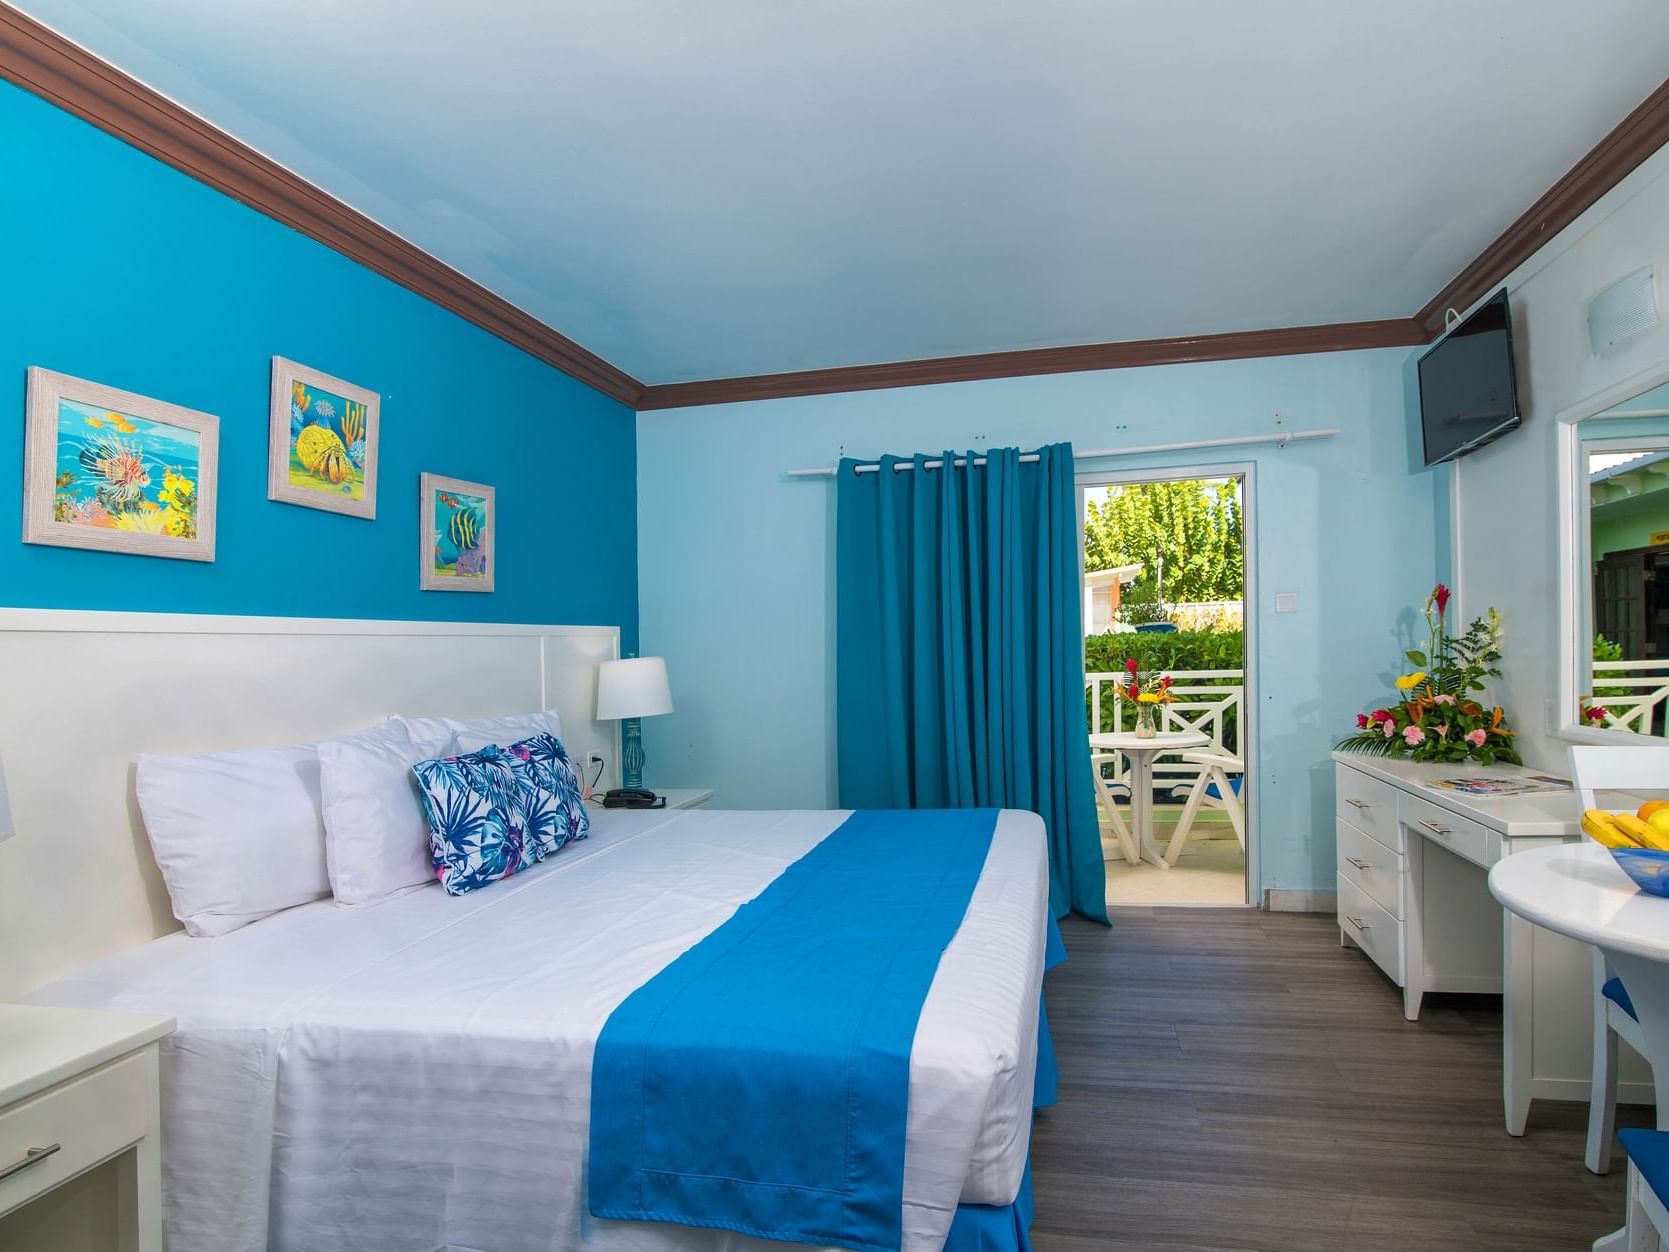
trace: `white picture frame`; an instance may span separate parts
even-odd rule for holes
[[[39,367],[29,367],[27,379],[22,541],[27,543],[205,562],[214,561],[219,420],[216,416]]]
[[[491,593],[495,590],[496,568],[496,492],[492,486],[425,472],[420,475],[420,590],[428,591]],[[473,521],[459,521],[459,514],[467,514]],[[460,572],[458,566],[468,566],[468,572]]]
[[[376,514],[377,471],[380,447],[380,394],[284,357],[273,356],[269,413],[268,499],[374,521]],[[312,436],[303,434],[308,426],[319,427]]]

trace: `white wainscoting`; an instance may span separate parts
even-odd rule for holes
[[[134,761],[142,753],[184,753],[281,745],[351,733],[397,713],[470,717],[558,707],[571,753],[603,752],[613,778],[619,757],[617,724],[594,722],[596,665],[619,654],[619,628],[0,609],[0,742],[17,834],[0,845],[0,1000],[10,1000],[91,960],[177,929],[133,796]]]

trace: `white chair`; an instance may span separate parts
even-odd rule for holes
[[[1609,1173],[1614,1138],[1619,1038],[1642,1056],[1647,1056],[1644,1038],[1626,989],[1597,948],[1593,950],[1594,985],[1593,1050],[1589,1124],[1585,1156],[1586,1167],[1595,1174]],[[1645,793],[1669,791],[1669,750],[1660,746],[1572,746],[1569,750],[1570,771],[1578,809],[1634,807]]]
[[[1118,810],[1113,788],[1124,784],[1110,783],[1103,774],[1103,765],[1116,764],[1120,758],[1117,752],[1092,752],[1091,762],[1098,800],[1107,816],[1126,859],[1132,864],[1139,863],[1141,857],[1131,833]]]
[[[1165,861],[1172,866],[1176,864],[1191,834],[1194,821],[1202,805],[1226,811],[1244,855],[1246,842],[1244,808],[1244,764],[1238,757],[1216,752],[1182,753],[1181,761],[1201,767],[1198,777],[1192,788],[1164,854]]]
[[[1669,1132],[1639,1129],[1621,1131],[1621,1138],[1630,1162],[1627,1198],[1627,1221],[1623,1230],[1596,1240],[1592,1246],[1594,1252],[1660,1252],[1669,1236],[1669,1213],[1660,1197],[1669,1186]]]

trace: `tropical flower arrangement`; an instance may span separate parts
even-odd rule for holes
[[[1429,638],[1426,650],[1410,649],[1404,655],[1413,669],[1395,681],[1402,698],[1398,702],[1357,716],[1357,731],[1338,745],[1340,750],[1439,762],[1520,763],[1502,707],[1485,704],[1476,697],[1485,690],[1485,679],[1499,676],[1501,619],[1493,607],[1458,636],[1449,632],[1445,616],[1451,590],[1440,582],[1428,597],[1424,611]]]
[[[1157,732],[1154,713],[1161,705],[1173,702],[1175,698],[1171,693],[1172,679],[1169,674],[1143,673],[1136,657],[1126,659],[1125,666],[1129,679],[1126,688],[1126,696],[1136,704],[1137,714],[1136,736],[1144,738],[1153,737]]]

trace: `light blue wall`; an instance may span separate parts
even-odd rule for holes
[[[0,202],[0,239],[6,240],[5,293],[0,309],[0,519],[13,537],[0,540],[0,602],[13,606],[621,625],[628,646],[636,635],[634,416],[630,410],[345,258],[8,84],[0,82],[0,145],[10,179]],[[217,559],[212,565],[20,544],[25,368],[34,364],[216,414],[221,420]],[[378,518],[372,523],[266,500],[269,358],[287,356],[382,393]],[[488,596],[418,591],[418,474],[426,470],[493,484],[498,491],[497,592]]]
[[[1400,637],[1436,577],[1439,519],[1446,516],[1445,478],[1419,469],[1410,456],[1404,388],[1408,350],[1397,349],[1000,380],[647,413],[639,415],[640,601],[644,652],[667,656],[678,711],[645,723],[650,786],[714,786],[724,807],[822,806],[834,802],[833,483],[789,479],[785,469],[832,464],[838,456],[1071,440],[1081,449],[1262,433],[1278,411],[1288,429],[1340,427],[1341,436],[1322,442],[1119,460],[1106,469],[1250,461],[1255,464],[1260,767],[1254,790],[1262,840],[1260,887],[1332,890],[1335,875],[1330,749],[1359,711],[1385,696],[1406,644]],[[1298,592],[1298,612],[1274,614],[1276,591]]]

